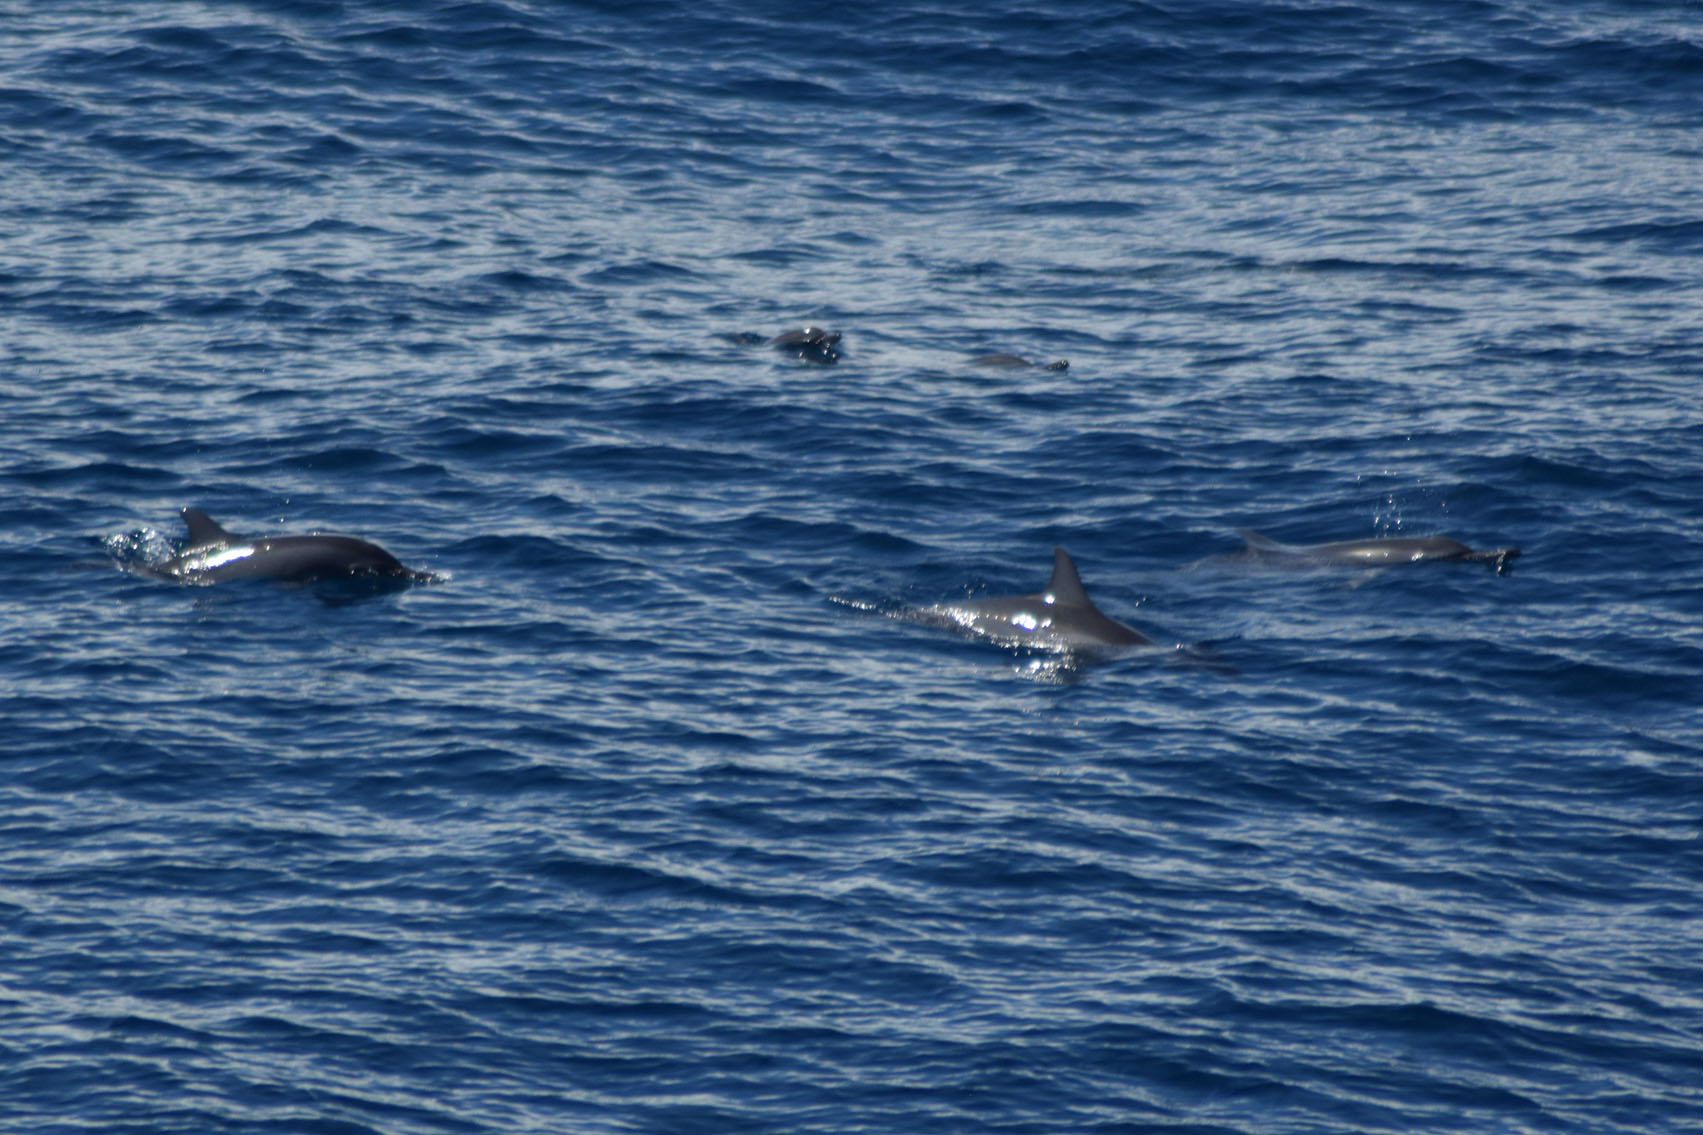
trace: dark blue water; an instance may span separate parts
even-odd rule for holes
[[[1669,1132],[1703,1124],[1703,15],[1689,3],[1543,2],[802,5],[798,4],[11,4],[0,24],[0,1118],[6,1132]],[[119,569],[181,543],[185,505],[244,533],[352,531],[446,580],[353,603],[267,582],[184,588]],[[1039,588],[1057,543],[1070,548],[1098,605],[1168,647],[1074,668],[882,616],[917,604]],[[1229,561],[1243,527],[1291,542],[1437,533],[1526,553],[1505,576],[1476,565],[1292,573]],[[731,342],[810,323],[844,334],[837,366]],[[994,351],[1071,363],[1067,371],[978,369],[970,359]]]

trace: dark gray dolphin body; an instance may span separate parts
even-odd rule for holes
[[[972,359],[971,364],[979,367],[992,368],[1020,369],[1035,367],[1053,371],[1063,371],[1069,368],[1068,360],[1059,359],[1045,364],[1035,363],[1015,354],[997,353],[979,356]]]
[[[1491,565],[1500,575],[1521,552],[1516,548],[1476,551],[1453,539],[1435,536],[1361,539],[1308,545],[1282,544],[1251,530],[1239,530],[1246,544],[1238,557],[1279,566],[1336,566],[1381,567],[1424,562],[1476,562]]]
[[[1035,594],[939,604],[920,610],[924,620],[1007,645],[1062,652],[1096,652],[1155,645],[1147,636],[1104,615],[1090,601],[1071,558],[1063,548],[1055,548],[1053,574],[1045,590]]]
[[[358,579],[386,580],[402,583],[431,582],[435,576],[407,568],[385,550],[369,542],[350,536],[315,533],[309,535],[249,538],[231,534],[198,509],[186,509],[181,513],[190,533],[187,546],[178,555],[148,569],[150,574],[190,584],[210,584],[245,579],[264,579],[296,583]]]
[[[820,364],[834,364],[840,357],[839,345],[841,334],[807,326],[801,329],[788,331],[771,338],[752,332],[737,332],[722,337],[739,346],[767,345],[790,354],[804,361]]]
[[[813,327],[806,327],[802,329],[785,332],[769,340],[769,345],[792,354],[804,361],[822,364],[831,364],[837,362],[840,356],[838,349],[842,334]]]

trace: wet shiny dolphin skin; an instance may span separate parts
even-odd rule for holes
[[[836,363],[840,357],[838,346],[841,339],[841,333],[827,331],[814,327],[806,327],[802,329],[785,332],[770,339],[769,345],[792,354],[804,361],[822,364]]]
[[[769,337],[753,332],[739,332],[723,335],[726,340],[742,347],[768,345],[806,362],[831,365],[840,359],[839,343],[842,337],[839,332],[832,332],[810,326]]]
[[[407,568],[380,546],[351,536],[315,533],[309,535],[248,538],[229,533],[199,509],[184,509],[182,515],[189,532],[189,543],[180,554],[149,569],[150,574],[186,583],[209,584],[246,579],[263,579],[297,583],[366,578],[428,583],[434,576]]]
[[[1521,552],[1517,547],[1477,551],[1458,541],[1442,536],[1376,538],[1298,545],[1280,543],[1253,531],[1245,529],[1238,531],[1246,544],[1238,556],[1266,563],[1306,566],[1329,565],[1377,567],[1424,562],[1473,562],[1489,564],[1500,574]]]
[[[1149,637],[1104,615],[1089,599],[1072,558],[1062,547],[1054,549],[1054,570],[1045,590],[1033,594],[937,604],[921,610],[920,615],[928,621],[1006,645],[1065,652],[1098,651],[1156,645]]]

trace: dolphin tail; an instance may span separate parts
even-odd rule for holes
[[[1512,561],[1522,555],[1521,548],[1504,548],[1491,550],[1469,552],[1462,558],[1471,562],[1486,563],[1498,575],[1506,574],[1510,570]]]

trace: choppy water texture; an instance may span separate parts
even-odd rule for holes
[[[1703,1126],[1701,535],[1703,531],[1703,19],[1692,4],[1535,2],[810,5],[806,4],[11,4],[0,28],[0,676],[0,1127],[13,1132],[1664,1132]],[[445,581],[351,603],[264,583],[177,587],[116,566],[181,544],[185,505],[245,534],[350,531]],[[1070,549],[1098,606],[1166,646],[1076,668],[883,614],[1044,585],[1055,543]],[[1243,527],[1292,543],[1431,533],[1525,553],[1502,577],[1477,565],[1292,573],[1228,558]],[[734,341],[810,324],[843,333],[836,366]],[[992,352],[1070,361],[1066,371],[971,366]]]

